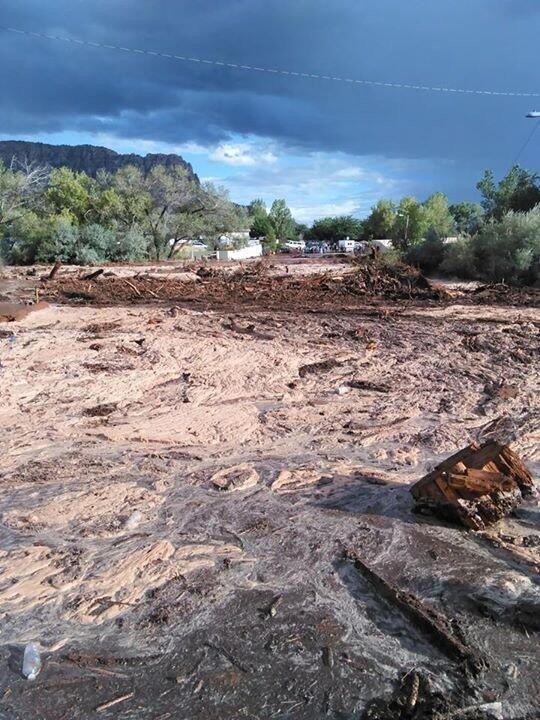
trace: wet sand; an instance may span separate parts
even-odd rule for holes
[[[535,717],[540,701],[538,673],[539,547],[523,547],[519,538],[539,537],[538,506],[534,499],[484,537],[414,513],[408,485],[472,439],[509,439],[536,476],[540,467],[538,416],[540,311],[533,307],[416,303],[323,312],[198,309],[161,304],[105,307],[55,305],[4,326],[10,331],[0,338],[2,439],[0,513],[0,580],[2,712],[11,718],[341,718],[360,718],[371,699],[390,697],[396,680],[416,671],[458,708],[501,700],[505,718]],[[380,575],[446,616],[490,665],[481,676],[471,680],[461,666],[379,594],[343,555],[351,547]],[[20,650],[28,640],[39,640],[45,649],[45,667],[33,685],[19,677]],[[351,379],[366,381],[385,390],[343,389]],[[494,390],[500,381],[517,389],[514,398]],[[329,368],[303,373],[301,367],[330,360]],[[118,698],[126,698],[97,712],[96,708]]]

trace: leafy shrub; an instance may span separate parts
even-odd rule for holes
[[[476,267],[480,275],[490,281],[499,282],[503,280],[512,283],[525,283],[532,284],[540,279],[539,267],[540,263],[540,205],[526,213],[509,212],[500,221],[485,226],[472,242],[475,259]]]
[[[118,234],[115,245],[110,258],[113,261],[134,261],[143,260],[148,257],[148,240],[141,228],[134,224],[126,232]]]
[[[60,214],[49,219],[49,223],[45,223],[44,231],[39,244],[36,250],[36,255],[35,259],[37,262],[50,263],[58,259],[66,263],[73,262],[76,254],[78,238],[78,227],[74,225],[70,217],[64,214]]]
[[[263,246],[265,251],[271,253],[277,251],[280,247],[280,243],[275,234],[272,228],[269,233],[268,233],[263,241]]]
[[[444,252],[445,246],[441,239],[434,234],[429,234],[428,238],[420,243],[409,248],[406,254],[406,261],[410,264],[421,269],[423,273],[430,274],[436,271],[439,267],[444,257]]]
[[[393,246],[378,255],[379,262],[380,262],[385,266],[391,267],[404,262],[403,252],[398,248]]]
[[[80,230],[77,244],[72,261],[79,264],[88,264],[92,265],[102,263],[108,261],[114,253],[116,248],[116,236],[115,232],[98,224],[93,224],[82,227]]]
[[[443,275],[454,276],[466,279],[474,279],[476,275],[475,257],[470,237],[465,236],[460,238],[455,242],[444,246],[443,259],[438,269]]]
[[[42,220],[33,212],[27,212],[20,216],[13,222],[9,228],[5,229],[2,239],[2,248],[0,253],[7,263],[18,265],[30,264],[35,262],[36,255],[38,248],[47,232],[48,228],[45,228]]]
[[[97,265],[104,262],[104,258],[97,249],[90,246],[85,246],[83,245],[78,248],[73,260],[74,264],[87,265]]]

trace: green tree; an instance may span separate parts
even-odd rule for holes
[[[86,264],[91,265],[109,261],[114,259],[116,246],[116,236],[115,232],[96,223],[82,226],[79,231],[73,261],[80,264]]]
[[[52,171],[50,176],[49,185],[46,195],[53,212],[57,214],[68,214],[77,222],[83,223],[86,219],[86,214],[90,207],[89,177],[83,173],[75,173],[70,169],[63,167]]]
[[[70,213],[66,213],[47,217],[47,231],[44,235],[37,250],[36,257],[36,262],[50,263],[59,260],[65,263],[71,263],[76,262],[78,243],[78,228],[73,219]]]
[[[449,209],[454,221],[458,235],[464,234],[471,235],[478,233],[484,222],[484,211],[481,205],[477,203],[467,202],[462,202],[450,205]]]
[[[301,239],[305,239],[309,235],[310,229],[308,225],[304,223],[300,223],[295,221],[294,226],[294,232],[295,236]]]
[[[280,247],[280,243],[275,234],[274,230],[272,226],[270,226],[269,232],[265,235],[264,240],[262,244],[266,251],[275,252]]]
[[[371,212],[364,224],[364,239],[368,240],[375,239],[387,239],[391,238],[395,223],[396,217],[396,208],[393,202],[389,200],[379,200],[376,205],[372,208]]]
[[[443,258],[438,270],[445,275],[468,279],[474,279],[477,277],[476,266],[476,261],[472,245],[472,240],[468,237],[461,237],[455,242],[445,246]]]
[[[145,189],[151,200],[151,206],[145,209],[144,222],[152,242],[154,258],[158,260],[174,253],[194,230],[193,223],[187,223],[195,216],[203,212],[202,193],[200,186],[192,182],[184,168],[176,167],[169,169],[162,166],[157,166],[152,169],[149,174],[143,181]]]
[[[420,268],[423,273],[430,274],[437,271],[444,257],[445,246],[441,239],[436,232],[430,230],[427,234],[427,239],[409,247],[406,256],[406,261],[410,264]]]
[[[136,225],[132,225],[126,230],[122,232],[118,232],[116,244],[110,260],[120,262],[124,261],[128,262],[144,260],[148,257],[148,238],[146,237],[142,228]]]
[[[488,218],[499,220],[507,213],[511,211],[526,212],[540,203],[540,193],[539,176],[515,165],[497,185],[494,174],[491,170],[487,170],[477,185],[478,189],[482,195],[482,205]]]
[[[248,208],[248,212],[249,216],[254,218],[261,215],[266,216],[267,214],[267,210],[265,202],[261,198],[256,198],[249,203]]]
[[[6,228],[2,240],[2,256],[7,263],[18,265],[34,264],[38,250],[43,238],[47,236],[48,229],[42,219],[34,211],[28,211],[18,215],[10,224],[9,228]]]
[[[398,206],[392,231],[392,237],[398,249],[405,251],[411,246],[416,244],[422,240],[426,235],[429,226],[426,208],[413,197],[405,197],[400,202]]]
[[[294,238],[295,234],[294,229],[294,220],[290,211],[284,199],[276,199],[272,204],[269,216],[271,222],[278,240],[281,241]]]
[[[477,273],[491,281],[501,281],[532,284],[540,280],[540,205],[526,213],[510,211],[500,221],[487,224],[472,241],[472,245]]]
[[[143,181],[145,191],[150,199],[150,205],[145,208],[142,226],[150,241],[153,256],[158,260],[167,257],[172,257],[193,238],[201,236],[210,240],[226,231],[244,229],[247,223],[247,216],[244,209],[231,202],[226,191],[222,188],[215,187],[209,183],[202,185],[194,182],[183,168],[178,166],[169,169],[162,166],[156,166]]]
[[[336,242],[347,237],[354,239],[359,239],[363,233],[363,225],[362,221],[351,216],[337,216],[324,218],[316,221],[309,232],[310,237],[322,242]]]
[[[91,216],[94,222],[107,227],[115,227],[122,223],[122,219],[124,215],[124,204],[123,199],[119,192],[113,188],[99,189],[101,188],[95,188],[91,195],[90,201],[91,209]],[[133,221],[126,224],[131,227]]]
[[[267,237],[272,234],[275,235],[272,223],[267,215],[259,214],[254,217],[251,225],[250,232],[251,237],[258,238],[263,237]]]
[[[152,199],[148,191],[146,180],[140,170],[134,166],[126,166],[113,175],[111,189],[115,191],[120,198],[121,202],[115,217],[121,228],[126,230],[134,226],[142,227],[152,207]]]
[[[477,184],[477,188],[480,192],[482,196],[481,204],[488,218],[493,218],[497,210],[498,203],[497,192],[497,188],[493,171],[490,170],[486,170],[481,180]]]
[[[447,197],[442,193],[438,192],[433,194],[423,203],[424,213],[424,221],[426,224],[426,237],[430,232],[432,237],[436,237],[443,239],[452,235],[455,233],[455,224],[454,219],[449,209],[449,205]]]
[[[231,202],[225,188],[215,186],[207,182],[201,189],[199,209],[195,208],[193,212],[188,213],[183,219],[184,225],[183,243],[189,238],[199,236],[207,239],[209,245],[213,246],[219,236],[228,232],[245,231],[249,226],[249,220],[245,208]],[[236,239],[236,243],[241,242]]]

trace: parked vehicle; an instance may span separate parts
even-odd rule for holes
[[[347,237],[347,238],[338,241],[338,247],[339,251],[344,252],[349,252],[353,253],[355,250],[356,242]]]
[[[301,240],[292,240],[284,243],[283,248],[289,251],[297,251],[304,252],[306,247],[305,241]]]

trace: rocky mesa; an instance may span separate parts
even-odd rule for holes
[[[91,176],[95,176],[100,169],[113,173],[128,165],[137,166],[145,175],[154,167],[160,165],[168,167],[180,166],[186,169],[191,178],[198,184],[199,180],[191,165],[180,156],[175,154],[148,154],[144,156],[133,154],[121,154],[105,147],[88,145],[56,145],[34,142],[12,140],[8,141],[0,141],[0,161],[9,166],[14,160],[21,163],[46,166],[52,168],[67,167],[78,172],[84,172]]]

